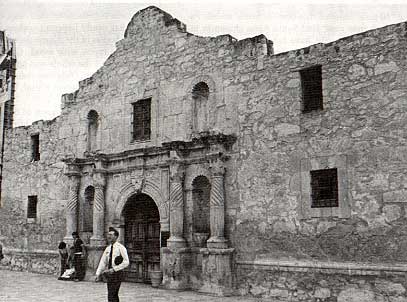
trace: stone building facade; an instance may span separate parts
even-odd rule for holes
[[[127,276],[128,281],[149,282],[149,271],[163,271],[163,288],[190,289],[222,295],[234,294],[297,301],[406,301],[407,243],[407,147],[407,106],[407,23],[391,25],[330,42],[274,55],[272,42],[262,35],[242,40],[230,36],[200,37],[187,32],[184,24],[156,7],[147,7],[134,15],[115,51],[91,77],[80,82],[78,91],[62,96],[61,115],[51,121],[38,121],[31,125],[7,130],[5,135],[0,234],[3,238],[8,267],[50,273],[57,271],[56,246],[61,239],[71,243],[71,232],[78,229],[88,245],[88,276],[94,270],[104,244],[104,234],[109,226],[119,227],[122,241],[128,247],[131,263]]]

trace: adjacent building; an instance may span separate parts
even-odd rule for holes
[[[71,233],[77,229],[88,244],[88,277],[94,271],[105,243],[104,236],[109,226],[117,227],[129,252],[131,264],[127,272],[127,281],[149,282],[150,271],[163,271],[163,288],[190,289],[222,295],[235,294],[305,301],[381,301],[405,299],[407,246],[407,129],[407,23],[394,24],[330,42],[274,55],[273,43],[262,35],[240,41],[229,35],[202,37],[188,33],[184,24],[156,7],[149,7],[136,13],[128,25],[123,38],[101,68],[80,83],[77,91],[63,95],[61,115],[51,121],[38,121],[29,126],[6,128],[5,133],[0,231],[9,268],[51,273],[58,270],[56,249],[59,241],[72,242]]]

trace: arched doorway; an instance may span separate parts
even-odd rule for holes
[[[123,210],[123,215],[125,223],[125,231],[124,242],[128,252],[130,264],[127,270],[126,277],[126,281],[150,283],[149,271],[160,269],[160,222],[159,211],[153,199],[149,196],[145,194],[136,194],[129,198]]]

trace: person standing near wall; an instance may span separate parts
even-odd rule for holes
[[[74,239],[73,248],[74,246],[74,261],[75,273],[75,277],[74,281],[81,281],[84,279],[86,271],[85,265],[86,253],[86,249],[84,243],[77,232],[73,232],[72,235]]]
[[[59,243],[58,248],[60,259],[60,274],[58,280],[59,280],[63,279],[61,278],[65,271],[68,267],[68,253],[66,243],[62,241],[62,242]]]
[[[129,260],[126,248],[121,244],[117,240],[119,236],[119,232],[110,226],[107,238],[109,245],[105,250],[101,258],[98,268],[97,267],[95,282],[100,281],[102,275],[106,276],[107,282],[108,302],[119,302],[119,297],[118,295],[121,283],[123,279],[123,270],[129,266]]]

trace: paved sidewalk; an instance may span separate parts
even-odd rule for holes
[[[16,272],[4,270],[0,270],[0,302],[86,302],[107,302],[106,283],[84,282],[59,281],[53,276],[36,274],[24,272]],[[205,302],[214,302],[261,301],[244,297],[215,297],[204,295],[189,291],[178,291],[158,289],[154,289],[149,285],[124,282],[120,290],[120,302],[192,302],[196,301]]]

